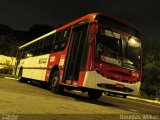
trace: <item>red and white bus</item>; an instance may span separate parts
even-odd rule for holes
[[[119,93],[125,96],[128,95],[137,95],[141,84],[142,68],[141,44],[140,39],[140,33],[138,29],[134,26],[128,23],[111,16],[98,13],[92,13],[94,14],[89,14],[69,23],[46,34],[23,45],[19,47],[19,50],[17,56],[16,74],[21,81],[27,80],[21,78],[27,78],[36,80],[43,81],[48,84],[52,92],[57,93],[62,92],[64,88],[70,89],[74,89],[82,91],[88,92],[88,96],[93,99],[97,99],[101,97],[103,92]]]

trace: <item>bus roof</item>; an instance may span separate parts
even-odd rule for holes
[[[58,31],[63,30],[63,29],[73,25],[87,19],[90,21],[94,20],[94,19],[96,15],[96,13],[92,13],[94,14],[89,14],[82,17],[76,20],[74,20],[74,21],[67,24],[56,29],[52,31],[37,38],[19,47],[19,49],[21,49],[29,45],[30,44],[31,44],[39,40],[52,34]]]
[[[137,30],[138,31],[140,31],[139,28],[138,28],[132,24],[131,24],[128,22],[113,16],[109,15],[109,14],[95,13],[92,13],[88,14],[84,16],[69,23],[57,29],[57,31],[59,31],[63,29],[78,23],[85,20],[89,20],[89,22],[94,22],[96,17],[98,16],[107,17],[115,20],[127,25]]]
[[[139,30],[139,29],[133,25],[125,21],[121,20],[118,18],[112,16],[108,14],[109,15],[105,15],[100,13],[90,13],[92,14],[88,14],[71,22],[64,25],[50,32],[35,39],[19,47],[19,49],[21,49],[29,45],[30,44],[31,44],[41,39],[50,35],[54,33],[62,30],[66,28],[76,24],[85,20],[90,20],[88,22],[90,23],[95,21],[96,16],[99,16],[108,17],[121,22],[124,24],[125,24],[137,30],[138,32]]]

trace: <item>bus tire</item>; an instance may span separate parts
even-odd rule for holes
[[[108,92],[107,96],[111,96],[111,94],[112,93]]]
[[[52,75],[51,73],[50,82],[50,90],[54,93],[59,94],[63,93],[64,89],[64,86],[63,86],[59,84],[60,80],[60,72],[59,71],[55,71],[55,73],[54,71]]]
[[[127,95],[123,95],[123,98],[127,98]]]
[[[88,95],[90,99],[99,99],[102,95],[103,91],[97,90],[90,90],[89,92],[88,90]]]
[[[18,81],[23,83],[27,83],[28,81],[24,78],[22,77],[23,69],[21,68],[18,74]]]
[[[112,95],[115,97],[118,95],[115,93]]]

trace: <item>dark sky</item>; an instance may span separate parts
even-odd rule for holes
[[[142,32],[143,38],[150,37],[160,37],[160,29],[159,31],[160,23],[160,0],[1,0],[0,3],[0,24],[4,24],[9,26],[14,29],[23,30],[27,30],[34,24],[47,24],[53,26],[57,26],[71,21],[86,14],[96,12],[110,14],[130,22],[140,28],[141,32]]]

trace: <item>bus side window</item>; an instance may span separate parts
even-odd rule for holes
[[[53,45],[52,52],[56,52],[64,50],[65,46],[66,47],[69,37],[70,32],[70,28],[68,28],[64,30],[57,33],[56,40],[54,44]]]
[[[49,43],[47,45],[53,44],[55,41],[55,34],[53,34],[49,36],[45,39],[47,39],[47,43]]]
[[[31,53],[27,53],[26,56],[26,58],[32,57],[34,55]]]
[[[52,52],[54,52],[58,51],[58,46],[60,46],[56,43],[53,45]]]
[[[49,36],[45,38],[44,43],[42,47],[42,54],[45,54],[50,53],[52,47],[52,43],[53,41],[51,36]]]
[[[59,48],[60,52],[62,49],[63,51],[66,46],[67,42],[67,41],[65,40],[64,42],[63,40],[60,44]]]
[[[48,41],[49,39],[48,38],[50,37],[48,37],[44,38],[43,42],[44,40],[43,46],[44,46],[48,45]]]
[[[32,44],[28,46],[28,51],[33,51],[35,47],[35,43],[32,43]]]
[[[25,54],[25,58],[28,58],[33,56],[34,54],[34,50],[33,49],[31,50],[26,52]]]
[[[42,55],[41,54],[41,48],[38,48],[34,49],[34,56]]]
[[[39,47],[43,47],[45,39],[41,39],[39,42]]]
[[[44,46],[43,46],[42,50],[42,54],[46,54],[51,52],[52,44]]]
[[[24,48],[24,54],[25,58],[32,57],[34,52],[35,43],[33,43],[28,46]]]
[[[66,48],[67,41],[60,41],[62,42],[58,42],[53,45],[53,47],[52,52],[56,52],[64,50],[65,46]]]
[[[36,43],[32,43],[31,48],[31,50],[29,50],[28,55],[30,57],[32,57],[34,55],[34,51],[36,48]]]
[[[63,29],[61,39],[64,40],[64,39],[68,39],[70,32],[70,28],[68,28],[64,30]]]
[[[67,44],[65,43],[67,42],[62,42],[61,45],[62,50],[65,46]]]
[[[34,56],[36,56],[41,55],[43,43],[44,43],[44,39],[42,39],[38,41],[37,40],[36,45],[34,51]]]
[[[56,39],[56,34],[55,33],[51,35],[50,38],[50,44],[54,44],[54,43]]]
[[[60,41],[61,33],[61,31],[56,33],[56,37],[55,42],[56,42]]]

